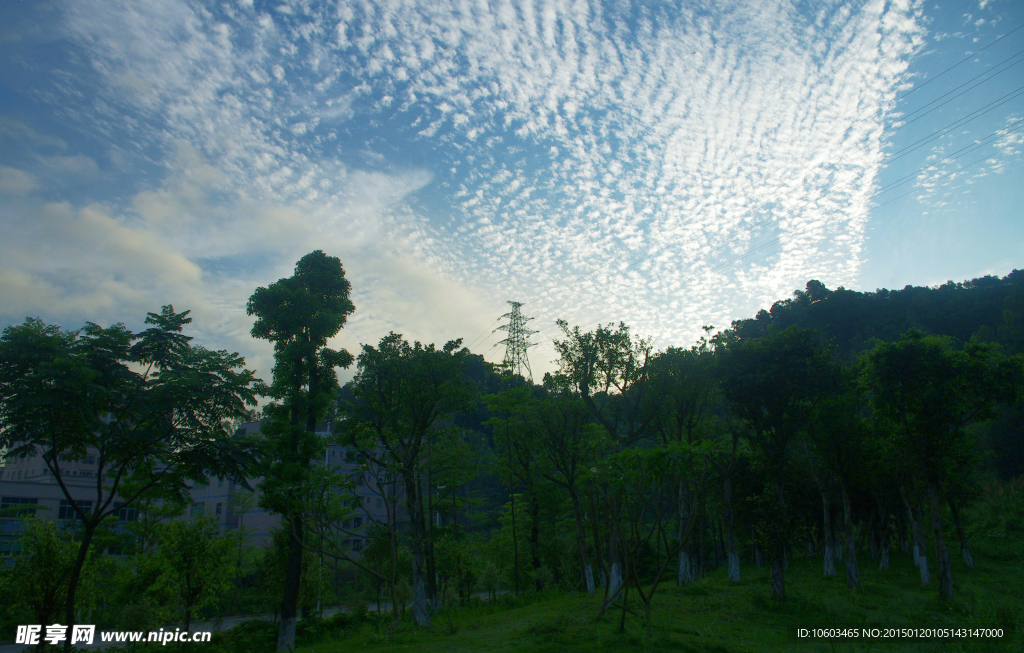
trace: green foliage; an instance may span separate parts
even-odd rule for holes
[[[976,500],[972,503],[967,512],[968,528],[971,540],[981,555],[988,556],[1007,561],[1017,561],[1024,560],[1024,476],[1004,483],[996,480],[990,480],[983,485]]]
[[[71,531],[59,528],[55,522],[35,517],[27,517],[18,540],[19,552],[11,559],[11,564],[0,567],[0,594],[6,598],[1,616],[9,622],[46,624],[57,621],[66,599],[70,574],[74,567],[79,546]]]
[[[955,349],[950,339],[910,330],[896,343],[879,342],[865,357],[863,384],[871,394],[875,413],[901,440],[899,448],[914,459],[917,471],[936,485],[943,485],[956,471],[956,465],[966,444],[966,425],[990,417],[996,400],[1011,400],[1021,381],[1021,360],[1002,357],[997,346],[972,340],[963,349]]]
[[[164,567],[161,579],[169,588],[186,626],[191,622],[193,616],[216,605],[229,588],[233,571],[230,564],[232,544],[229,538],[220,536],[218,524],[206,515],[186,521],[174,521],[163,527],[160,547],[158,553]]]
[[[119,511],[148,499],[187,502],[192,481],[204,484],[209,475],[231,479],[244,485],[253,459],[250,444],[227,431],[231,419],[246,413],[246,407],[255,405],[255,379],[238,354],[211,350],[191,344],[181,329],[192,321],[187,312],[176,313],[169,304],[159,314],[149,313],[145,322],[153,326],[137,335],[120,323],[105,329],[89,322],[81,331],[65,331],[33,319],[5,329],[0,340],[0,445],[11,456],[40,456],[77,516],[81,533],[77,558],[70,572],[64,617],[69,626],[76,618],[75,597],[94,537],[104,522]],[[81,460],[94,455],[97,463],[95,488],[87,508],[67,487],[61,462]]]

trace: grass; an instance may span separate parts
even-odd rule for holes
[[[297,653],[346,653],[354,650],[378,652],[419,651],[518,651],[544,653],[566,653],[573,651],[787,652],[906,651],[939,652],[1024,650],[1024,568],[1017,561],[979,561],[974,571],[954,563],[955,602],[941,603],[935,586],[920,588],[918,572],[908,558],[894,553],[892,569],[880,573],[867,556],[861,560],[863,589],[853,593],[845,587],[845,566],[839,565],[839,577],[822,579],[819,559],[793,559],[787,572],[787,602],[780,604],[769,599],[767,569],[744,568],[744,581],[732,585],[721,569],[689,587],[667,587],[656,595],[653,606],[654,639],[645,638],[642,620],[629,614],[623,634],[618,631],[619,613],[609,614],[600,622],[595,621],[600,599],[578,594],[549,594],[480,604],[434,616],[431,629],[419,629],[405,621],[393,632],[373,618],[309,646],[300,646]],[[1002,627],[1003,639],[888,640],[882,639],[818,640],[798,639],[798,627],[868,627]]]
[[[642,619],[628,614],[623,633],[618,630],[620,612],[612,611],[601,621],[595,621],[601,597],[559,592],[498,597],[495,601],[475,602],[468,608],[448,608],[434,615],[431,629],[416,628],[409,620],[390,630],[388,615],[339,615],[325,620],[304,620],[299,623],[296,653],[504,651],[551,653],[603,651],[734,653],[771,651],[803,653],[905,652],[948,653],[1024,651],[1024,567],[1018,557],[987,557],[978,551],[976,569],[969,569],[957,558],[953,570],[956,599],[949,603],[939,601],[935,578],[931,587],[920,587],[918,572],[908,557],[893,553],[891,570],[880,572],[867,555],[861,558],[862,589],[852,592],[845,587],[845,565],[838,565],[838,577],[823,579],[820,558],[795,558],[786,573],[787,602],[770,601],[767,569],[743,568],[743,581],[730,584],[723,568],[686,587],[662,586],[652,603],[653,638],[646,638]],[[1002,628],[1002,639],[798,639],[797,628],[836,628],[840,627],[867,628]],[[256,653],[274,653],[277,625],[253,620],[214,636],[212,643],[177,645],[180,653]],[[134,650],[154,653],[158,647],[144,645]]]

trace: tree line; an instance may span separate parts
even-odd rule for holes
[[[340,260],[316,251],[300,259],[292,276],[255,291],[246,307],[255,320],[251,335],[274,343],[273,381],[256,380],[238,355],[204,350],[182,333],[190,318],[168,306],[146,319],[152,327],[136,335],[121,325],[65,331],[34,319],[6,329],[0,341],[0,415],[8,456],[40,455],[60,483],[59,461],[100,451],[95,501],[83,506],[61,485],[82,526],[71,535],[76,552],[61,597],[68,625],[76,622],[75,591],[103,525],[127,505],[145,506],[157,537],[132,539],[152,559],[175,555],[187,541],[213,543],[195,555],[230,570],[231,548],[211,533],[184,538],[156,522],[186,505],[189,485],[227,477],[242,487],[257,476],[260,506],[281,516],[281,527],[260,568],[277,595],[278,651],[294,649],[297,617],[324,594],[324,559],[343,584],[365,589],[397,624],[409,603],[413,622],[426,627],[447,606],[469,603],[474,592],[534,593],[559,588],[599,595],[597,616],[638,614],[652,636],[651,605],[665,583],[688,584],[720,566],[737,582],[745,565],[768,565],[771,597],[785,601],[787,561],[795,555],[820,555],[824,577],[844,565],[847,587],[857,590],[864,551],[884,571],[894,550],[913,559],[924,585],[935,584],[944,600],[955,596],[950,549],[955,540],[968,567],[973,566],[969,517],[994,477],[986,451],[999,448],[1003,459],[1017,455],[1022,365],[1019,274],[928,291],[864,294],[809,283],[805,292],[717,333],[710,326],[694,345],[657,350],[622,322],[587,331],[560,321],[556,371],[534,385],[470,353],[457,339],[438,347],[391,333],[354,355],[327,346],[355,309]],[[176,604],[187,621],[206,597],[244,592],[240,538],[235,575],[190,591],[179,588]],[[361,485],[382,499],[387,519],[372,519],[365,550],[352,551],[353,517],[372,517],[359,501]],[[258,394],[266,398],[259,439],[232,433],[232,422],[250,415]],[[350,450],[361,467],[356,476],[319,462],[332,444]],[[955,318],[955,336],[934,328],[945,313],[932,310],[936,293]],[[335,370],[355,364],[355,378],[341,387]],[[338,426],[328,438],[315,433],[326,419]],[[892,307],[900,302],[916,307],[916,317]]]

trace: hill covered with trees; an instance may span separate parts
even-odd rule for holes
[[[316,251],[301,260],[292,276],[255,291],[249,303],[254,336],[275,343],[274,380],[255,383],[236,356],[196,349],[180,334],[185,316],[167,308],[144,335],[90,326],[79,334],[31,321],[6,329],[0,343],[0,396],[9,451],[42,447],[49,460],[86,455],[85,441],[102,433],[107,447],[123,447],[147,428],[174,438],[197,438],[173,483],[139,489],[140,527],[106,533],[99,523],[108,515],[80,510],[84,528],[48,531],[37,524],[28,529],[5,582],[14,584],[51,551],[80,551],[72,592],[44,574],[65,602],[61,615],[89,614],[104,628],[133,623],[142,607],[166,620],[222,615],[231,608],[274,613],[274,623],[251,624],[217,637],[215,649],[258,651],[299,647],[470,650],[501,644],[526,650],[673,647],[683,650],[825,650],[836,641],[797,637],[798,627],[991,628],[984,637],[880,637],[857,644],[877,650],[1009,650],[1024,643],[1024,517],[1021,389],[1024,384],[1024,273],[941,286],[861,293],[810,282],[803,291],[696,343],[657,351],[622,322],[587,331],[560,321],[559,370],[533,385],[451,341],[438,347],[392,333],[352,354],[326,347],[354,309],[340,261]],[[213,473],[258,477],[259,504],[282,517],[274,547],[249,552],[237,535],[156,523],[186,506],[171,500],[189,478],[199,483]],[[91,395],[88,382],[64,384],[60,402],[34,402],[70,355],[81,379],[111,379],[107,397],[51,443],[41,435]],[[258,443],[227,437],[223,420],[242,415],[254,389],[268,398]],[[230,569],[183,600],[172,560],[188,560],[200,569]],[[177,461],[183,451],[172,447],[125,466],[127,484],[153,478],[156,461]],[[360,466],[356,475],[323,462],[327,447],[343,447]],[[128,427],[109,418],[132,391],[142,412]],[[4,607],[7,627],[27,618],[30,604]],[[167,407],[192,410],[196,418],[178,423],[161,418]],[[150,361],[153,377],[128,376],[129,363]],[[374,497],[387,507],[386,519],[375,519],[365,507]],[[339,387],[336,368],[356,365],[355,379]],[[350,615],[323,621],[316,616],[332,604]],[[328,419],[337,426],[324,437],[316,426]],[[202,396],[222,398],[204,414]],[[100,555],[92,539],[119,555]],[[232,381],[220,388],[210,374]]]

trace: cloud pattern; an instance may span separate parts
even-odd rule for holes
[[[587,0],[474,0],[318,3],[307,1],[208,3],[164,0],[113,1],[62,5],[60,33],[78,57],[53,72],[53,112],[105,144],[107,158],[136,189],[91,208],[55,203],[21,214],[26,224],[42,215],[108,231],[115,242],[151,249],[210,312],[227,311],[221,328],[240,337],[245,330],[241,306],[252,286],[285,275],[297,256],[315,246],[341,255],[353,276],[357,307],[352,338],[372,342],[390,327],[423,339],[464,335],[479,349],[493,344],[487,325],[505,310],[504,299],[523,301],[546,342],[558,317],[584,325],[621,319],[665,345],[687,343],[708,323],[722,326],[816,277],[831,285],[853,285],[863,261],[865,229],[885,149],[885,126],[911,57],[924,43],[921,0],[794,2],[602,2]],[[47,166],[97,176],[94,159],[54,149]],[[3,167],[0,184],[24,196],[36,186],[30,173]],[[431,321],[426,298],[439,304],[446,325]],[[542,344],[533,369],[545,369],[552,348]],[[19,287],[43,282],[39,274]]]

